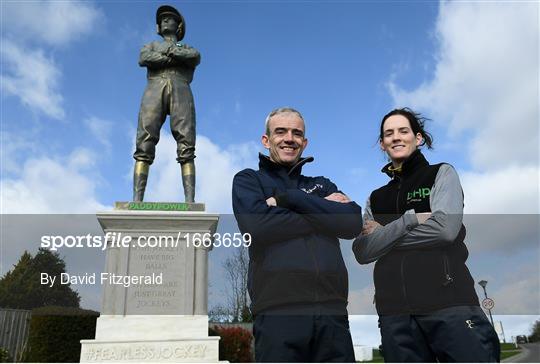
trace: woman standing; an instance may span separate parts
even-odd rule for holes
[[[374,272],[375,299],[382,339],[383,356],[387,362],[498,362],[500,358],[498,337],[480,307],[474,288],[474,282],[465,264],[468,254],[464,241],[465,229],[462,223],[463,213],[463,195],[458,175],[452,166],[445,163],[430,165],[418,148],[424,145],[432,147],[432,136],[424,130],[425,118],[409,109],[394,109],[383,117],[380,127],[379,141],[381,149],[386,152],[391,161],[381,170],[391,178],[389,183],[372,192],[366,203],[363,232],[352,245],[358,263],[366,264],[376,261]]]

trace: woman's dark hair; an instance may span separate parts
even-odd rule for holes
[[[394,109],[384,116],[381,122],[380,127],[379,142],[383,137],[383,127],[386,120],[390,117],[394,115],[401,115],[408,119],[413,133],[415,134],[420,133],[423,139],[423,140],[420,146],[426,145],[428,149],[433,149],[432,145],[433,141],[431,134],[424,129],[426,121],[431,120],[424,117],[419,113],[415,112],[409,108],[405,107],[400,109]]]

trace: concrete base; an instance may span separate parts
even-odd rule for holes
[[[208,336],[208,315],[141,315],[119,316],[102,315],[97,319],[96,328],[96,340],[110,340],[114,341],[133,340],[170,340],[196,338],[204,338]]]
[[[207,295],[208,285],[208,248],[196,247],[189,243],[191,234],[215,234],[219,216],[202,212],[116,210],[96,214],[105,234],[109,233],[105,272],[121,276],[162,276],[162,282],[129,286],[110,284],[104,285],[101,315],[97,320],[95,340],[82,340],[80,362],[218,362],[218,345],[220,337],[208,337]],[[135,243],[124,246],[114,243],[121,236],[131,237],[132,241],[149,241],[152,237],[158,239],[171,237],[177,242],[172,246],[141,247]]]
[[[361,362],[368,361],[372,361],[373,359],[373,348],[368,346],[362,345],[354,345],[354,352],[356,361],[363,361]]]
[[[106,362],[218,362],[219,337],[207,337],[198,339],[156,340],[139,340],[113,341],[91,340],[81,340],[82,347],[81,352],[81,362],[89,363]]]

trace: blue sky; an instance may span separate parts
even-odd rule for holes
[[[434,120],[427,126],[435,138],[435,150],[426,153],[431,162],[451,162],[461,175],[467,214],[539,214],[538,9],[537,2],[369,2],[361,1],[323,2],[188,1],[170,3],[180,10],[188,23],[185,41],[203,54],[192,85],[197,113],[197,201],[205,202],[210,212],[230,213],[230,183],[237,170],[255,166],[265,117],[273,108],[289,105],[304,113],[310,144],[304,154],[314,156],[316,161],[304,169],[305,174],[328,176],[362,207],[369,192],[387,181],[379,171],[386,160],[376,145],[378,123],[383,115],[395,106],[410,106]],[[2,6],[1,63],[1,213],[90,213],[111,208],[114,202],[131,199],[134,140],[140,101],[146,81],[145,70],[136,64],[141,45],[157,39],[154,19],[157,2],[17,2],[3,1]],[[498,307],[507,313],[540,314],[538,268],[538,224],[518,215],[507,225],[493,223],[470,229],[470,268],[476,280],[488,279]],[[182,196],[179,168],[175,161],[175,147],[166,122],[150,174],[147,200],[176,201]],[[348,260],[350,274],[362,276],[352,290],[354,297],[369,297],[371,268],[361,267]],[[20,247],[2,239],[2,275],[20,255]],[[528,272],[510,280],[511,270]]]

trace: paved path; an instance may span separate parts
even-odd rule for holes
[[[540,343],[532,343],[528,344],[519,344],[523,348],[521,353],[506,359],[502,362],[507,363],[536,363],[540,362]]]

